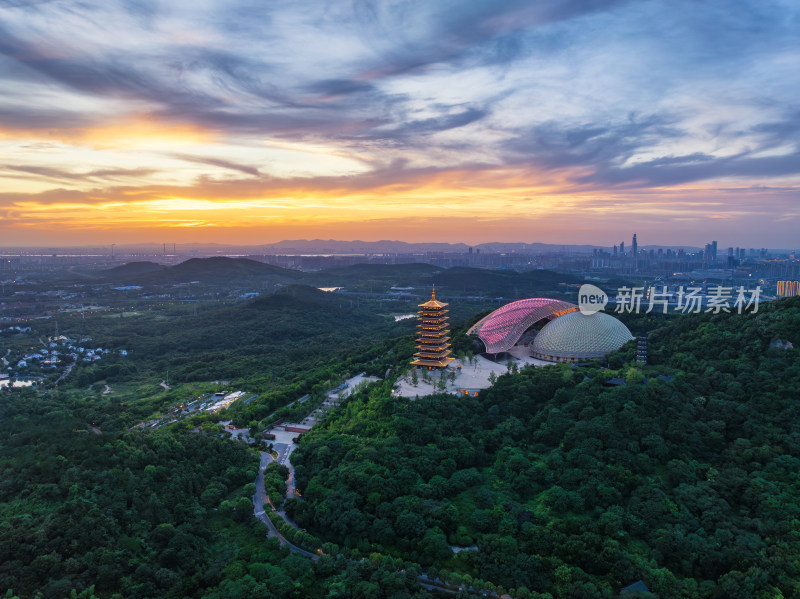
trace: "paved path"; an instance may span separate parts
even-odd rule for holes
[[[270,505],[265,491],[264,482],[264,472],[268,464],[274,461],[270,453],[260,452],[261,459],[258,474],[255,482],[256,488],[256,492],[253,496],[254,512],[255,517],[266,524],[268,528],[268,537],[276,537],[281,545],[285,545],[292,551],[308,557],[313,560],[319,559],[319,555],[312,553],[294,545],[281,535],[263,508],[265,504]]]
[[[291,551],[307,557],[315,561],[319,559],[319,555],[312,553],[294,545],[281,535],[265,511],[264,505],[272,507],[265,492],[264,479],[264,473],[267,466],[275,460],[266,452],[259,452],[261,457],[259,469],[255,483],[257,492],[253,495],[254,513],[255,517],[266,524],[268,528],[268,537],[276,537],[282,546],[287,546]],[[455,594],[462,590],[466,587],[448,584],[436,579],[432,579],[423,572],[417,579],[418,584],[427,590]],[[290,471],[287,481],[287,498],[295,495],[296,491],[294,483],[294,469],[288,457],[296,447],[293,443],[285,447],[279,454],[278,463],[286,464]],[[284,511],[275,511],[289,526],[299,529],[296,523],[292,522]],[[482,591],[481,595],[495,598],[499,596],[495,592]]]
[[[297,497],[295,482],[295,470],[293,465],[291,462],[291,455],[297,447],[296,443],[288,447],[282,463],[288,468],[289,474],[286,483],[287,487],[286,498],[293,497]]]
[[[74,361],[73,363],[68,364],[64,372],[55,382],[56,385],[62,381],[66,376],[68,376],[71,371],[75,365]]]
[[[266,466],[273,461],[285,466],[290,470],[286,482],[286,498],[298,497],[295,482],[295,471],[290,459],[291,453],[298,447],[294,441],[299,433],[282,430],[288,423],[284,423],[268,430],[275,435],[273,446],[278,455],[277,460],[273,460],[270,454],[261,452],[261,463],[256,482],[256,493],[253,497],[255,516],[266,523],[270,530],[269,536],[276,536],[282,544],[287,545],[293,551],[317,560],[319,556],[295,546],[281,536],[263,509],[263,505],[268,502],[264,487],[263,477]],[[345,381],[343,397],[349,395],[356,386],[363,382],[370,383],[379,380],[375,377],[369,377],[363,372]],[[317,416],[322,406],[312,411],[303,421],[310,430],[317,422]],[[278,515],[290,526],[297,530],[302,530],[286,514],[284,510],[278,511],[273,511]],[[329,403],[338,403],[338,393],[329,392],[328,397],[323,406]],[[266,420],[271,419],[271,414]]]
[[[255,517],[265,523],[268,528],[268,537],[277,537],[281,545],[288,543],[278,532],[276,528],[265,512],[264,505],[269,503],[265,490],[264,481],[264,472],[266,468],[273,460],[272,456],[268,453],[259,451],[261,459],[258,473],[255,482],[256,488],[256,492],[253,496],[254,513]]]
[[[274,512],[284,520],[284,522],[296,530],[301,530],[299,526],[292,520],[289,517],[284,510]],[[305,529],[301,529],[304,531],[305,533]]]

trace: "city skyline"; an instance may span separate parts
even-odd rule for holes
[[[464,242],[473,245],[501,240],[611,246],[637,233],[646,245],[704,245],[714,239],[722,246],[793,248],[797,242],[800,171],[798,79],[800,8],[791,2],[694,3],[554,2],[326,3],[255,8],[247,2],[120,0],[102,3],[52,2],[0,4],[0,152],[0,243],[6,246],[73,246],[148,243],[270,244],[286,239],[342,239]]]
[[[616,243],[547,243],[535,241],[501,241],[495,240],[477,243],[470,243],[463,241],[443,241],[433,240],[416,242],[397,239],[364,240],[360,239],[283,239],[278,241],[252,244],[240,243],[194,242],[158,242],[59,244],[40,245],[0,244],[0,249],[17,250],[52,250],[67,249],[97,252],[107,250],[113,257],[115,247],[118,251],[137,251],[152,250],[157,253],[174,255],[203,249],[207,252],[229,250],[250,250],[283,252],[287,250],[296,251],[309,251],[379,253],[403,253],[424,251],[443,252],[471,252],[475,251],[504,252],[520,251],[527,253],[608,250],[615,255],[632,255],[644,253],[654,249],[703,253],[715,260],[724,252],[749,250],[777,252],[796,252],[799,246],[779,247],[774,245],[748,246],[732,240],[730,244],[720,243],[716,240],[684,244],[651,240],[643,244],[637,244],[637,234],[633,233],[627,244],[625,238]]]

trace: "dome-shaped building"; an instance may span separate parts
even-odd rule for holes
[[[598,358],[618,349],[634,338],[626,326],[613,316],[600,312],[589,315],[578,312],[570,312],[552,320],[541,329],[534,339],[531,348],[532,357],[549,361],[579,361]]]
[[[546,298],[530,298],[509,303],[494,311],[479,321],[468,330],[467,335],[478,335],[489,353],[499,353],[507,351],[517,343],[525,332],[534,325],[543,321],[555,319],[565,314],[580,310],[577,305],[565,301]]]

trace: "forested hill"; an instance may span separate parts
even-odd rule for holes
[[[389,385],[362,394],[324,425],[305,436],[293,459],[304,501],[289,500],[289,508],[300,525],[329,540],[371,551],[403,555],[454,581],[481,579],[521,597],[609,598],[640,579],[660,598],[750,599],[800,596],[800,392],[800,297],[762,305],[757,314],[686,315],[674,318],[650,334],[651,365],[639,368],[628,362],[619,371],[556,365],[500,377],[496,385],[473,399],[443,395],[408,401],[389,397]],[[473,546],[478,549],[454,554],[448,545]],[[613,376],[625,378],[624,387],[605,384]]]
[[[91,401],[80,402],[66,394],[54,393],[38,396],[33,390],[23,389],[0,398],[0,596],[16,599],[178,599],[323,598],[343,595],[341,589],[352,589],[362,597],[375,596],[376,584],[398,597],[421,599],[429,596],[416,585],[415,574],[388,560],[381,563],[338,561],[328,554],[315,563],[279,546],[277,539],[267,539],[267,526],[253,518],[253,497],[259,456],[248,446],[208,434],[176,430],[119,433],[93,432],[87,427],[86,413],[96,410]]]
[[[321,287],[344,287],[351,291],[384,293],[397,286],[428,292],[434,284],[444,296],[474,295],[492,297],[520,298],[541,295],[559,295],[571,291],[564,285],[582,283],[582,277],[543,270],[530,270],[518,272],[513,270],[472,268],[468,267],[441,268],[433,265],[420,263],[390,265],[386,264],[357,264],[352,266],[331,268],[313,272],[303,272],[279,267],[244,258],[212,257],[191,259],[171,267],[164,266],[149,262],[134,262],[94,274],[104,281],[128,285],[167,285],[196,282],[214,286],[249,285],[259,287],[266,282],[278,285],[302,284]]]
[[[148,261],[137,261],[135,262],[130,262],[103,272],[102,274],[104,278],[110,281],[116,281],[129,279],[131,277],[140,277],[144,275],[150,275],[167,269],[168,267]]]
[[[472,295],[488,297],[500,296],[519,299],[539,295],[558,295],[567,292],[566,283],[579,283],[583,280],[576,276],[544,270],[521,271],[464,267],[442,268],[427,264],[406,264],[394,265],[361,264],[353,266],[302,274],[303,282],[325,286],[342,286],[363,291],[387,291],[392,286],[405,286],[428,292],[434,284],[442,296],[457,296]]]
[[[168,369],[175,381],[192,381],[237,378],[252,382],[304,378],[303,366],[311,369],[324,364],[337,362],[388,337],[405,334],[414,330],[411,322],[395,323],[392,319],[352,307],[349,299],[301,285],[290,285],[273,294],[231,306],[203,307],[195,314],[190,313],[166,320],[114,319],[115,326],[104,328],[101,341],[113,347],[125,347],[131,360],[123,363],[133,362],[140,372],[147,370],[163,373]],[[85,384],[111,376],[102,366],[82,366],[74,376],[86,375]]]
[[[290,270],[244,258],[213,257],[209,258],[193,258],[171,267],[167,267],[147,262],[132,262],[100,273],[106,280],[131,284],[146,285],[172,283],[184,283],[194,281],[211,284],[229,284],[249,281],[253,282],[266,279],[288,282],[295,280],[300,273]]]
[[[417,569],[398,562],[339,559],[335,550],[313,562],[266,538],[267,526],[253,518],[255,482],[260,457],[253,447],[228,439],[214,422],[224,419],[259,420],[307,393],[313,397],[304,406],[312,405],[344,377],[369,368],[382,375],[396,359],[397,335],[408,337],[415,324],[354,306],[349,299],[303,286],[289,286],[271,295],[235,304],[202,304],[198,311],[166,309],[135,315],[91,315],[70,325],[88,334],[97,346],[127,349],[124,357],[112,351],[100,361],[77,363],[57,387],[0,389],[0,595],[25,599],[134,599],[191,598],[223,599],[261,597],[287,599],[344,596],[375,596],[378,588],[397,597],[429,597],[416,583]],[[161,427],[129,427],[204,392],[238,389],[250,390],[254,397],[215,415],[202,410]],[[236,387],[209,381],[231,377]],[[170,385],[158,385],[168,370]]]

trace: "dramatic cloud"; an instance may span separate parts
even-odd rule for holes
[[[800,6],[785,0],[692,1],[498,0],[319,0],[303,3],[260,3],[247,0],[72,0],[32,2],[0,0],[0,234],[14,243],[25,243],[32,231],[76,229],[149,233],[153,227],[212,228],[223,221],[231,242],[239,239],[238,229],[281,238],[280,226],[314,226],[318,236],[333,237],[340,231],[366,231],[381,239],[400,231],[409,237],[474,242],[521,234],[521,242],[552,234],[566,241],[602,243],[620,226],[666,237],[679,233],[686,244],[737,236],[736,245],[795,244],[800,180]],[[418,214],[437,209],[452,212],[454,227]]]
[[[178,153],[172,153],[171,156],[188,162],[192,162],[209,165],[240,172],[255,176],[259,176],[259,172],[257,168],[250,166],[238,164],[227,160],[209,158],[197,157],[186,154]]]
[[[31,175],[61,181],[65,181],[112,180],[122,178],[137,178],[145,177],[154,173],[154,169],[123,169],[119,168],[105,169],[96,169],[91,171],[81,172],[72,172],[56,168],[40,166],[16,166],[8,165],[4,167],[0,166],[0,173],[4,172],[13,177],[15,173],[20,173],[29,176]]]

